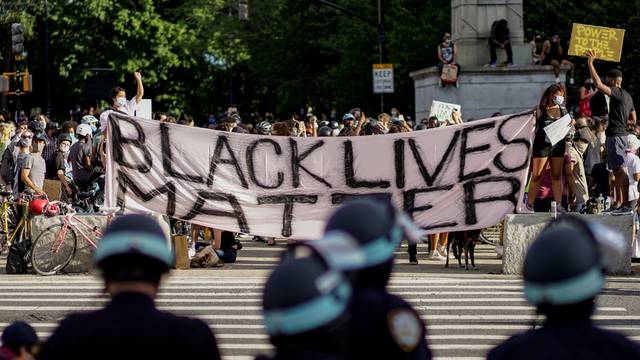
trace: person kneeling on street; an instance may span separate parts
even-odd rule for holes
[[[169,269],[174,259],[161,227],[154,219],[143,215],[131,214],[117,218],[107,227],[105,234],[94,254],[94,259],[104,281],[105,289],[112,299],[104,309],[92,312],[70,315],[61,322],[42,349],[39,359],[220,359],[215,337],[207,324],[199,320],[180,317],[158,310],[153,303],[158,294],[161,278]]]
[[[623,235],[594,221],[588,223],[579,218],[571,216],[563,216],[546,227],[531,246],[526,255],[523,268],[524,292],[527,301],[536,308],[538,314],[543,314],[546,318],[543,326],[512,337],[491,351],[488,356],[488,360],[511,359],[579,359],[583,360],[596,359],[640,359],[640,346],[623,335],[596,327],[591,319],[596,306],[595,298],[602,290],[606,281],[605,276],[606,266],[611,263],[611,255],[620,256],[625,253],[626,241]]]

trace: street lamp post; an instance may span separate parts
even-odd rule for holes
[[[354,17],[378,29],[378,41],[379,63],[384,63],[386,58],[385,34],[384,5],[384,0],[377,0],[378,20],[377,22],[372,21],[368,18],[356,12],[331,2],[324,0],[313,0],[317,3],[328,6]],[[384,95],[380,93],[380,102],[381,112],[384,112]]]

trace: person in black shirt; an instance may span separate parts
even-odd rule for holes
[[[628,131],[627,128],[627,121],[630,120],[636,123],[636,115],[631,95],[625,90],[621,88],[622,80],[622,75],[621,71],[614,69],[609,71],[606,76],[606,85],[602,82],[594,66],[594,62],[596,54],[594,50],[589,50],[584,54],[588,59],[588,65],[591,76],[595,82],[596,86],[601,92],[609,97],[609,124],[605,132],[606,136],[605,148],[607,155],[607,164],[609,169],[613,171],[615,177],[614,184],[614,188],[615,202],[609,210],[609,211],[622,214],[631,213],[632,209],[628,207],[628,196],[629,182],[624,165]]]
[[[497,55],[496,50],[500,48],[504,49],[507,55],[507,65],[512,67],[513,63],[513,57],[512,48],[510,42],[510,34],[507,20],[503,19],[494,21],[491,28],[491,34],[489,40],[491,61],[490,62],[490,67],[495,67],[497,60]]]
[[[47,170],[46,174],[48,179],[56,180],[60,181],[66,197],[71,196],[73,192],[71,186],[70,179],[68,179],[66,175],[68,166],[69,166],[66,158],[73,140],[70,135],[66,133],[58,135],[57,144],[57,149],[47,164]]]
[[[549,65],[553,66],[554,74],[556,78],[556,83],[560,83],[560,65],[566,65],[570,67],[568,74],[569,76],[570,85],[574,85],[574,73],[575,65],[567,59],[562,46],[560,35],[556,34],[552,36],[551,40],[548,40],[543,43],[543,49],[541,55],[542,65]]]
[[[522,210],[523,213],[530,213],[534,211],[534,205],[547,164],[547,162],[551,161],[551,176],[554,201],[558,204],[562,203],[563,184],[562,175],[564,164],[564,157],[566,150],[566,143],[564,139],[553,145],[547,140],[544,128],[568,113],[563,106],[565,102],[565,91],[563,87],[557,84],[547,88],[542,97],[537,111],[536,130],[533,145],[531,172],[531,179],[528,194],[528,201],[525,209]],[[559,211],[566,211],[560,204],[559,206]]]
[[[39,355],[39,360],[58,359],[206,359],[220,360],[220,356],[215,338],[208,325],[200,320],[177,316],[157,309],[154,304],[154,299],[158,294],[161,277],[168,272],[173,260],[173,256],[160,226],[152,217],[136,214],[129,214],[117,218],[108,227],[94,254],[94,259],[104,280],[105,289],[111,296],[111,301],[101,310],[70,315],[63,320],[48,340]]]

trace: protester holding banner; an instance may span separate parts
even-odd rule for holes
[[[621,88],[622,80],[622,72],[616,69],[610,70],[606,76],[606,85],[602,82],[594,66],[594,62],[596,55],[595,51],[589,50],[584,54],[588,59],[587,63],[591,76],[599,90],[610,98],[609,105],[609,123],[606,130],[606,141],[605,145],[607,156],[607,165],[613,172],[615,177],[614,186],[615,203],[607,210],[617,213],[630,213],[631,209],[628,207],[629,181],[624,167],[625,157],[625,152],[627,145],[627,120],[631,119],[636,123],[636,114],[631,95],[625,90]]]
[[[562,175],[564,160],[566,149],[566,141],[562,140],[555,144],[551,144],[548,140],[544,128],[564,116],[567,112],[564,107],[565,101],[565,91],[563,87],[556,84],[547,88],[540,101],[537,111],[536,131],[533,146],[531,173],[528,195],[528,200],[525,212],[533,212],[535,199],[536,199],[547,163],[550,162],[550,168],[554,201],[558,204],[562,204],[562,194],[563,190],[562,179]],[[559,206],[558,208],[559,212],[566,212],[566,208]]]
[[[439,61],[438,66],[439,74],[442,75],[443,69],[445,65],[454,66],[456,69],[456,79],[459,77],[460,71],[461,69],[459,64],[457,64],[457,48],[451,39],[451,34],[447,31],[443,36],[443,42],[438,45],[437,50],[437,54]],[[443,86],[442,79],[439,85]],[[457,79],[455,83],[457,87]]]

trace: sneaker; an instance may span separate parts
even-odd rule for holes
[[[431,259],[433,259],[442,261],[446,260],[446,257],[442,255],[437,251],[433,251],[435,252],[431,255]]]
[[[568,213],[567,209],[563,208],[565,207],[561,205],[558,205],[556,209],[557,214],[564,214]]]
[[[513,63],[508,63],[507,66],[509,68],[516,67],[517,65]]]
[[[416,255],[410,255],[409,258],[409,264],[413,265],[417,265],[418,263],[418,261]]]
[[[613,213],[613,212],[618,210],[621,206],[612,205],[611,207],[603,211],[603,213]]]
[[[612,215],[618,216],[621,215],[629,215],[633,213],[633,211],[630,207],[624,206],[622,206],[617,209],[612,211],[611,214]]]
[[[489,67],[494,68],[496,68],[496,63],[495,62],[491,62],[489,65]]]
[[[534,207],[527,203],[525,203],[518,212],[520,214],[531,214],[535,213]]]

